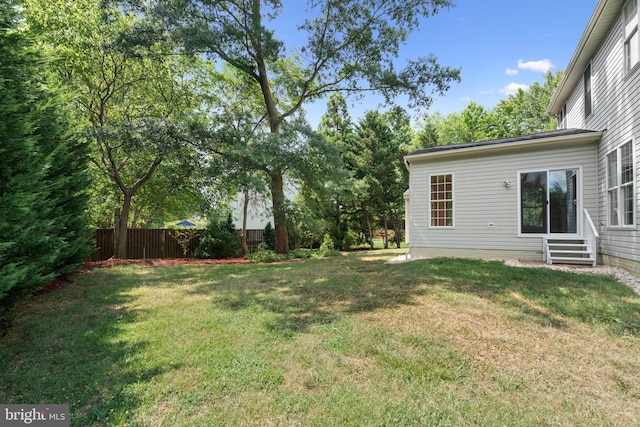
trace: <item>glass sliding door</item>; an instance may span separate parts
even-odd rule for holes
[[[520,174],[520,232],[524,234],[578,234],[578,169],[568,169],[566,170],[537,171]]]
[[[521,174],[520,183],[521,181],[521,229],[522,233],[546,233],[547,227],[547,172],[531,172]]]

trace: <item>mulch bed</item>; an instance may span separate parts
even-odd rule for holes
[[[114,267],[115,266],[136,264],[134,265],[159,266],[190,265],[195,264],[241,264],[250,263],[251,261],[245,258],[215,259],[180,258],[179,258],[174,259],[111,259],[100,261],[83,263],[80,272],[88,271],[93,269]]]

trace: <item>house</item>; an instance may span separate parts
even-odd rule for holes
[[[551,263],[602,263],[624,267],[640,274],[640,245],[637,166],[640,153],[640,48],[638,28],[640,0],[600,0],[546,112],[558,118],[558,130],[514,138],[421,149],[406,156],[405,162],[410,172],[409,189],[405,194],[407,234],[412,259],[442,256],[544,260]]]
[[[246,218],[246,228],[249,230],[260,230],[264,229],[267,223],[274,225],[271,196],[250,190],[247,203]],[[231,214],[235,228],[240,231],[243,227],[243,222],[245,215],[244,203],[246,195],[242,192],[238,192],[235,199],[230,205]],[[284,195],[287,201],[292,203],[300,192],[298,185],[292,181],[285,180],[284,189]]]

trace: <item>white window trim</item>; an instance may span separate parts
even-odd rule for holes
[[[562,107],[558,116],[558,129],[567,129],[567,106],[566,102],[565,102]]]
[[[577,170],[578,178],[577,186],[578,202],[576,207],[577,211],[577,232],[575,235],[579,236],[583,234],[584,227],[583,220],[584,205],[583,200],[583,170],[582,166],[566,166],[568,167],[537,168],[517,171],[516,179],[517,181],[517,236],[525,238],[535,238],[571,236],[575,234],[567,233],[560,234],[556,233],[523,233],[521,229],[521,221],[522,217],[521,210],[521,176],[523,173],[544,172],[548,175],[550,171],[567,170]],[[548,209],[547,210],[547,214],[549,214]],[[547,187],[547,193],[549,190]]]
[[[583,91],[583,105],[584,119],[585,121],[593,116],[594,112],[594,85],[593,78],[594,80],[593,65],[591,60],[583,71],[582,87]],[[587,69],[589,70],[589,96],[590,94],[589,103],[589,112],[588,115],[586,109],[587,105],[587,92],[585,82],[585,77]]]
[[[637,230],[637,172],[637,168],[635,146],[635,141],[633,138],[620,144],[605,154],[606,183],[605,187],[606,193],[606,207],[607,229],[614,230]],[[634,223],[630,225],[625,225],[621,223],[624,218],[622,192],[623,185],[621,182],[621,172],[622,168],[621,149],[625,144],[631,144],[631,148],[633,167],[633,175],[631,183],[633,187],[633,199],[632,203],[633,209],[633,217]],[[611,216],[611,211],[609,203],[609,193],[611,189],[609,187],[609,172],[608,161],[609,155],[616,153],[616,161],[617,159],[616,169],[617,179],[615,189],[618,196],[618,225],[612,225]]]
[[[455,228],[456,199],[455,173],[451,172],[444,172],[440,173],[434,173],[428,175],[428,228],[435,230],[446,230]],[[446,175],[450,175],[451,179],[452,191],[451,189],[452,197],[452,226],[436,226],[432,225],[432,211],[431,206],[432,202],[431,193],[431,178],[435,176],[443,176]]]
[[[636,55],[638,59],[633,65],[629,66],[629,59],[627,53],[627,47],[631,39],[634,34],[640,38],[639,14],[640,8],[639,0],[628,0],[623,6],[623,14],[622,18],[623,22],[624,52],[624,68],[625,74],[631,73],[640,66],[640,40],[638,40],[638,45]],[[631,18],[631,22],[627,23],[626,8],[630,2],[636,2],[636,9],[635,16]]]

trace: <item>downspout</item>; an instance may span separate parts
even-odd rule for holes
[[[596,184],[597,182],[596,195],[597,196],[595,217],[597,226],[596,230],[602,235],[605,224],[601,219],[600,208],[600,199],[599,195],[600,191],[600,152],[602,141],[608,131],[608,127],[601,131],[602,135],[596,145]],[[601,253],[601,238],[598,238],[597,241],[595,257],[598,262],[602,262],[603,257],[600,257]],[[607,216],[607,194],[607,183],[606,185],[607,176],[604,177],[605,205],[603,212],[605,212],[605,219]],[[604,156],[604,163],[606,169],[606,156]]]
[[[411,241],[410,237],[411,229],[410,225],[411,221],[411,203],[410,199],[411,195],[411,185],[410,187],[411,180],[411,176],[410,163],[405,156],[404,161],[405,166],[409,173],[409,189],[404,193],[405,211],[405,242],[409,245],[409,249],[405,254],[406,259],[408,260],[412,258],[411,253]]]

